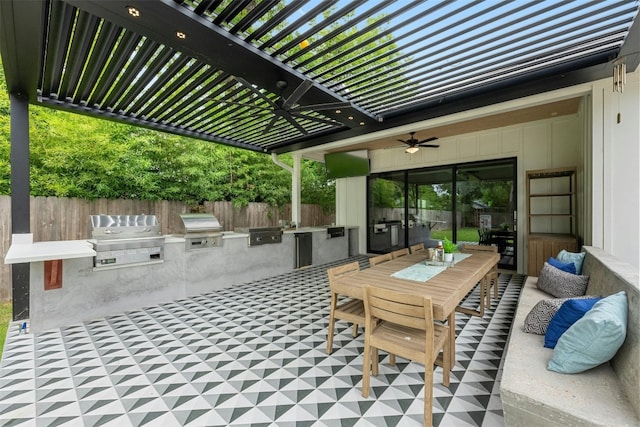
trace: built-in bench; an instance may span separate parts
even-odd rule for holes
[[[553,298],[536,288],[537,277],[529,277],[524,285],[515,315],[505,358],[500,390],[506,426],[635,426],[640,426],[640,293],[638,269],[597,248],[584,246],[585,257],[582,274],[590,276],[587,294],[607,296],[625,290],[628,298],[628,322],[626,339],[614,358],[608,363],[579,374],[561,374],[545,369],[554,351],[543,347],[544,336],[522,332],[525,318],[539,300]]]

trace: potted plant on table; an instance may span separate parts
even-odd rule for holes
[[[453,260],[453,252],[457,249],[457,245],[445,237],[443,241],[444,257],[444,261],[447,262],[452,262]]]

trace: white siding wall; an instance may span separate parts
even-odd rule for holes
[[[623,94],[611,92],[611,80],[603,80],[593,84],[593,125],[592,129],[593,139],[592,171],[593,177],[593,244],[640,269],[640,127],[640,69],[627,76],[627,85]],[[620,124],[616,119],[620,112]]]
[[[360,253],[365,253],[367,248],[366,239],[366,177],[353,177],[347,178],[339,179],[336,188],[336,224],[340,225],[359,226],[359,234],[358,245]]]

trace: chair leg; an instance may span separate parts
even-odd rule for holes
[[[370,381],[371,359],[371,354],[372,350],[369,346],[367,342],[365,342],[364,351],[363,369],[362,388],[362,396],[366,398],[369,396]]]
[[[430,364],[426,364],[425,369],[424,403],[424,426],[432,426],[432,417],[433,395],[433,368]]]
[[[498,274],[496,271],[493,276],[494,299],[498,300]]]
[[[326,351],[328,355],[332,353],[332,347],[334,331],[335,321],[331,315],[330,317],[328,330],[327,341],[327,347]]]
[[[358,326],[360,326],[356,323],[354,323],[353,326],[353,330],[352,335],[354,338],[358,336]]]
[[[378,353],[378,349],[374,347],[371,351],[372,361],[372,372],[374,376],[378,376],[378,359],[379,355]]]
[[[452,368],[451,353],[451,343],[449,337],[447,337],[445,344],[443,347],[443,385],[449,388],[450,382],[450,372]]]
[[[396,358],[395,354],[389,354],[389,362],[391,366],[395,366],[396,362]]]

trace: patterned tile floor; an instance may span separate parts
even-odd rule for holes
[[[348,324],[338,321],[333,355],[325,354],[328,299],[326,268],[332,264],[308,268],[223,290],[36,334],[19,334],[18,323],[11,323],[0,368],[0,426],[403,426],[422,425],[423,366],[399,359],[396,367],[389,366],[386,354],[381,354],[380,374],[372,379],[370,398],[361,397],[362,335],[353,340]],[[524,276],[500,273],[499,284],[501,299],[481,318],[457,314],[457,359],[449,388],[442,387],[440,367],[434,374],[434,426],[502,426],[503,422],[499,389],[502,355]],[[478,306],[477,290],[466,297],[465,305]],[[368,267],[367,257],[357,257],[363,269]]]

